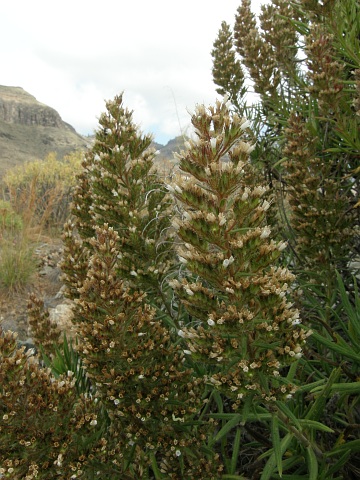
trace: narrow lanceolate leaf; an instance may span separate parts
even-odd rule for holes
[[[236,426],[242,421],[242,415],[240,414],[235,414],[232,419],[229,420],[224,426],[217,434],[214,439],[214,443],[220,440]]]
[[[327,426],[317,421],[305,419],[299,419],[299,422],[302,427],[308,429],[321,431],[329,433],[334,433],[334,430]]]
[[[277,468],[276,461],[275,452],[273,452],[267,462],[261,475],[260,480],[270,480],[275,472]],[[289,433],[281,440],[280,445],[280,453],[282,457],[284,454],[291,442],[293,438],[293,433]]]
[[[340,368],[333,370],[330,376],[328,381],[308,412],[305,418],[311,420],[319,420],[323,412],[324,407],[332,386],[338,378],[341,372]]]
[[[275,460],[278,471],[280,477],[282,477],[282,456],[280,439],[279,426],[278,418],[276,414],[274,413],[272,417],[271,428],[271,435],[274,452]]]
[[[307,457],[307,461],[309,477],[309,480],[318,480],[318,462],[315,454],[311,446],[306,447]]]

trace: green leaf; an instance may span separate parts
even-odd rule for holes
[[[241,428],[238,428],[235,435],[235,438],[232,444],[232,454],[230,466],[230,470],[231,474],[234,474],[236,470],[239,455],[241,438]]]
[[[277,468],[275,452],[273,452],[267,462],[263,470],[260,480],[270,480],[276,468]],[[280,450],[281,458],[285,452],[290,444],[293,438],[293,433],[289,433],[281,440],[280,445]]]
[[[334,433],[334,430],[327,426],[319,422],[313,420],[303,419],[299,419],[299,422],[302,427],[306,428],[313,429],[329,433]]]
[[[283,413],[284,413],[287,418],[291,420],[294,426],[300,431],[301,431],[301,426],[298,419],[285,403],[281,401],[276,401],[275,403],[278,409]]]
[[[309,477],[309,480],[318,480],[318,462],[315,454],[314,451],[310,445],[306,449],[307,457],[307,461]]]
[[[232,419],[231,419],[224,425],[213,439],[213,443],[220,441],[223,437],[229,433],[235,426],[239,425],[240,422],[242,422],[242,415],[240,414],[235,414]]]
[[[271,435],[274,452],[274,453],[276,464],[280,478],[282,475],[282,456],[280,439],[279,426],[278,418],[276,414],[273,414],[272,418],[271,427]]]
[[[322,389],[320,395],[318,396],[304,418],[311,420],[319,420],[323,413],[327,399],[331,391],[331,387],[338,378],[341,373],[341,368],[337,368],[332,371],[329,378],[327,383]]]

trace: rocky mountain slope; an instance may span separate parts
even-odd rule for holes
[[[28,93],[20,87],[0,86],[0,177],[6,169],[26,161],[44,158],[50,152],[57,152],[59,158],[75,150],[87,148],[87,140],[76,132],[74,128],[62,120],[57,111],[50,107],[37,101],[35,97]]]
[[[19,87],[0,86],[0,179],[7,169],[27,161],[42,159],[50,152],[56,152],[59,159],[71,152],[77,150],[84,150],[92,145],[93,137],[84,137],[78,134],[72,126],[63,121],[57,111],[50,107],[37,101],[35,97]],[[156,161],[158,168],[170,171],[174,165],[173,152],[177,152],[183,148],[184,138],[180,136],[170,140],[165,146],[154,142],[154,146],[159,152]]]

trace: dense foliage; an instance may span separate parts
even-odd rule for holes
[[[31,298],[29,313],[34,338],[39,341],[39,355],[17,348],[15,335],[3,331],[0,338],[0,473],[4,478],[45,479],[239,479],[354,479],[359,477],[360,365],[360,304],[358,292],[359,122],[359,3],[354,1],[274,0],[263,8],[258,25],[248,0],[241,1],[233,31],[223,22],[214,46],[214,80],[224,98],[208,108],[198,104],[191,118],[194,134],[177,156],[178,167],[166,181],[155,169],[151,138],[138,130],[120,95],[107,103],[107,111],[100,116],[94,147],[86,154],[72,194],[72,216],[64,228],[63,280],[73,307],[76,343],[57,344],[59,333],[52,325],[40,299]],[[250,76],[260,102],[249,107],[244,100],[246,75]]]

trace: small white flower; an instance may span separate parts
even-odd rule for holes
[[[179,261],[184,264],[188,263],[187,262],[187,261],[184,257],[180,256],[179,257]]]
[[[91,426],[96,426],[97,424],[97,420],[93,419],[90,423]]]
[[[132,270],[130,273],[130,275],[131,275],[135,277],[136,277],[139,275],[135,272],[137,271]]]
[[[241,198],[243,202],[244,201],[247,200],[249,196],[249,191],[250,191],[248,187],[247,186],[244,190],[244,192]]]
[[[267,211],[270,207],[270,203],[266,200],[264,200],[262,205],[262,209],[265,211]]]
[[[280,252],[284,250],[287,246],[287,242],[281,241],[277,244],[277,248],[279,252],[280,250]]]
[[[144,379],[144,375],[140,375],[139,374],[138,379]]]
[[[214,319],[213,321],[210,317],[207,321],[208,325],[210,326],[214,326],[215,324]]]
[[[261,235],[260,236],[261,239],[264,239],[269,237],[271,233],[271,229],[267,226],[265,226],[262,231]]]
[[[250,127],[250,121],[245,119],[245,121],[241,124],[240,128],[242,131],[249,127]]]
[[[185,338],[185,334],[182,330],[178,330],[178,336],[183,337],[181,338]]]
[[[220,212],[218,216],[219,220],[219,226],[223,226],[226,222],[227,221],[225,216],[221,211],[221,214]]]
[[[115,405],[117,405],[121,402],[120,401],[119,399],[115,399],[114,402]]]
[[[229,256],[231,257],[227,259],[224,259],[223,263],[223,267],[226,268],[231,264],[234,262],[234,258],[233,256]]]
[[[176,450],[175,453],[175,454],[177,457],[181,456],[181,451],[180,450]]]
[[[115,197],[119,196],[117,191],[114,189],[112,191],[113,196],[117,196]]]
[[[211,148],[214,149],[216,148],[216,145],[217,141],[215,137],[213,137],[212,139],[211,137],[210,144],[211,144]]]
[[[174,188],[177,193],[181,194],[182,193],[182,189],[177,185],[176,184]]]
[[[167,184],[165,185],[168,191],[172,193],[175,193],[175,191],[173,187],[169,184]]]
[[[190,296],[193,296],[194,294],[194,292],[189,288],[185,288],[186,293]]]
[[[183,350],[184,354],[189,355],[191,355],[191,351],[189,350]]]

